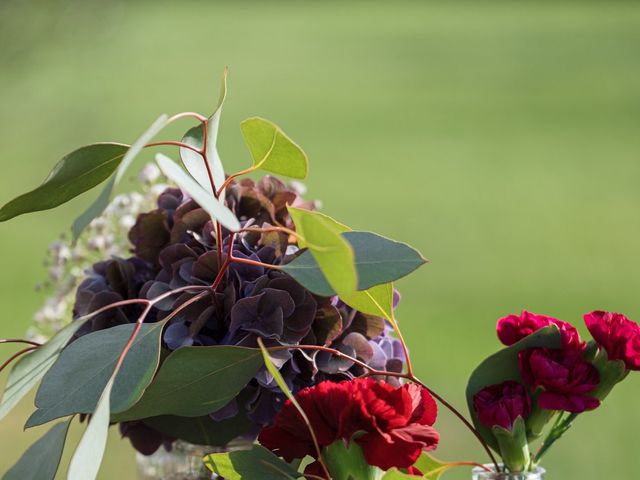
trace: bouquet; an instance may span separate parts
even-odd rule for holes
[[[99,143],[81,147],[61,159],[41,185],[0,208],[0,221],[58,206],[104,182],[101,194],[72,224],[72,241],[59,240],[50,246],[49,296],[26,339],[5,339],[0,342],[26,345],[0,366],[13,366],[0,404],[1,419],[39,382],[34,409],[25,428],[56,422],[2,478],[55,478],[70,423],[77,420],[87,425],[68,467],[69,480],[96,479],[104,453],[108,429],[115,424],[141,455],[153,457],[182,443],[202,446],[200,478],[289,479],[294,478],[371,479],[436,478],[452,467],[473,466],[477,475],[518,475],[537,471],[539,459],[583,411],[595,409],[627,372],[640,368],[640,327],[622,315],[596,311],[584,317],[595,340],[585,344],[569,323],[527,312],[498,321],[498,336],[507,347],[486,360],[472,373],[467,390],[471,421],[416,376],[394,312],[400,297],[393,283],[426,263],[421,254],[409,245],[366,231],[357,231],[319,211],[319,203],[303,198],[308,162],[306,154],[279,126],[255,116],[240,123],[252,163],[241,172],[226,173],[215,145],[227,88],[225,69],[218,104],[211,117],[192,112],[160,116],[133,144]],[[430,455],[439,443],[436,402],[451,410],[483,446],[491,463],[443,462]],[[134,159],[144,150],[176,148],[182,165],[161,152],[141,171],[136,193],[115,195]],[[185,120],[195,121],[180,140],[155,140],[166,125]],[[535,456],[528,445],[542,437],[547,424],[551,426]],[[245,176],[254,172],[267,173],[256,181]],[[288,183],[272,175],[291,178]]]

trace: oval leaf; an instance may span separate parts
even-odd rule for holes
[[[207,144],[206,157],[217,189],[225,182],[225,176],[224,169],[217,150],[217,139],[222,109],[226,95],[226,82],[228,70],[225,68],[222,79],[219,101],[216,109],[212,116],[208,119]],[[213,193],[208,171],[203,156],[187,148],[181,148],[180,153],[181,159],[186,169],[198,183],[210,193]],[[203,125],[198,125],[188,130],[181,141],[202,150],[203,142]]]
[[[0,222],[8,220],[22,214],[54,208],[70,200],[96,186],[108,178],[121,163],[129,147],[125,145],[116,143],[97,143],[82,147],[72,152],[59,161],[40,186],[28,193],[22,195],[9,202],[0,209]]]
[[[57,472],[63,451],[68,430],[71,420],[57,424],[31,446],[27,450],[13,467],[4,474],[2,480],[53,480]]]
[[[64,349],[58,360],[44,377],[37,393],[35,403],[38,408],[27,421],[27,428],[45,423],[56,418],[78,413],[89,413],[93,412],[115,368],[116,363],[135,326],[134,324],[127,324],[99,331],[83,336]],[[158,366],[160,351],[160,339],[163,323],[150,323],[143,325],[126,357],[115,382],[113,390],[111,411],[123,412],[138,400],[151,380]]]
[[[268,120],[258,117],[253,117],[242,121],[241,130],[253,159],[253,165],[255,169],[260,169],[294,178],[302,179],[306,178],[308,170],[308,159],[303,150],[294,142],[277,126]]]
[[[227,453],[212,454],[207,456],[203,459],[205,464],[210,470],[224,479],[233,480],[251,479],[272,480],[291,480],[300,478],[303,476],[291,466],[262,446],[254,445],[251,450],[243,450]]]
[[[7,381],[4,394],[0,403],[0,420],[25,396],[46,373],[54,363],[63,349],[76,331],[85,322],[80,318],[66,326],[44,345],[31,353],[21,357],[14,366]]]
[[[161,169],[166,176],[173,181],[183,190],[188,194],[213,218],[218,221],[226,228],[231,231],[238,231],[241,227],[239,221],[233,213],[210,193],[205,190],[182,169],[174,162],[163,154],[157,154],[156,160]]]
[[[99,196],[74,222],[72,226],[72,232],[74,240],[78,238],[82,232],[91,222],[95,218],[102,214],[102,213],[110,203],[114,190],[118,185],[127,169],[146,144],[150,142],[168,123],[168,116],[163,114],[127,149],[121,162],[117,169],[115,174],[107,184]]]
[[[109,380],[99,400],[96,408],[70,462],[67,480],[94,480],[97,476],[105,451],[107,440],[110,417],[110,401],[112,389],[114,382],[113,375]]]
[[[377,285],[366,290],[362,291],[358,291],[348,296],[342,296],[341,300],[351,307],[363,313],[377,316],[385,318],[391,322],[394,322],[393,317],[393,283],[387,283],[385,284]]]
[[[409,274],[426,262],[419,252],[404,243],[391,240],[371,232],[348,231],[342,233],[342,237],[347,241],[353,250],[355,258],[354,263],[358,278],[358,291],[363,291],[377,285],[392,282]],[[339,292],[332,288],[316,258],[311,247],[288,264],[283,266],[282,270],[288,273],[307,289],[320,296],[332,296]],[[308,241],[313,242],[305,236]]]
[[[140,401],[127,411],[115,416],[117,421],[134,420],[163,415],[175,415],[189,417],[198,417],[214,412],[225,405],[237,395],[251,379],[262,365],[263,361],[259,350],[232,346],[211,346],[209,347],[183,347],[171,353],[163,363],[154,380],[145,392]]]
[[[469,410],[474,425],[484,439],[494,450],[498,451],[497,441],[492,431],[479,422],[473,405],[473,396],[482,389],[490,385],[497,384],[510,380],[522,382],[519,370],[518,355],[520,351],[529,348],[543,347],[548,348],[561,348],[561,338],[557,326],[549,326],[539,330],[508,347],[502,349],[484,360],[472,373],[469,379],[466,390],[466,397]]]
[[[331,289],[341,295],[349,295],[356,291],[357,283],[357,275],[354,263],[354,252],[350,245],[342,236],[342,225],[325,215],[302,209],[287,207],[295,224],[297,233],[304,239],[307,249],[303,256],[309,252],[317,268],[316,272],[320,277],[317,282],[324,280],[325,285],[330,285]],[[294,272],[304,270],[297,262],[300,256],[292,262],[284,266],[284,270],[305,286],[296,276]],[[306,278],[309,273],[302,271],[302,275]],[[308,268],[306,264],[301,265]]]

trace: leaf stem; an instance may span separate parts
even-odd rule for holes
[[[14,360],[25,353],[35,350],[39,348],[39,346],[33,346],[26,348],[19,351],[14,354],[10,357],[4,362],[0,366],[0,372],[1,372]]]
[[[221,186],[216,192],[216,199],[232,181],[239,176],[247,174],[256,170],[258,169],[254,166],[248,168],[235,173],[227,177],[223,184]]]
[[[182,118],[191,117],[198,119],[201,123],[207,121],[207,117],[195,112],[182,112],[177,114],[176,114],[169,118],[167,122],[168,123],[170,123],[174,121]]]
[[[41,346],[42,344],[37,342],[23,339],[0,339],[0,344],[8,343],[20,343],[27,344],[32,346],[37,347]]]
[[[183,142],[175,141],[159,141],[157,142],[153,142],[145,145],[144,148],[159,146],[177,146],[181,148],[185,148],[193,151],[201,155],[202,155],[202,151],[196,147]]]

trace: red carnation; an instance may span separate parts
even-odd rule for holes
[[[600,346],[606,350],[609,360],[622,360],[625,364],[626,368],[630,370],[640,370],[640,326],[636,323],[630,320],[623,314],[600,311],[594,311],[584,316],[584,320],[587,327],[594,339]]]
[[[531,404],[529,396],[525,387],[520,383],[513,381],[507,381],[500,384],[491,385],[484,388],[474,395],[473,400],[473,405],[480,422],[487,427],[499,426],[509,431],[512,429],[514,421],[520,416],[524,421],[528,416],[531,410]]]
[[[435,449],[439,440],[439,435],[432,426],[436,419],[437,409],[435,402],[426,389],[410,384],[395,388],[389,384],[371,379],[358,379],[338,383],[326,382],[301,390],[295,397],[307,415],[321,447],[326,447],[338,439],[353,440],[361,447],[368,463],[386,470],[393,467],[406,468],[414,464],[421,452]],[[308,455],[315,457],[316,453],[308,428],[291,402],[287,401],[276,417],[274,425],[263,429],[259,437],[260,443],[288,461]]]
[[[567,348],[583,349],[585,345],[581,340],[578,331],[570,323],[548,316],[535,314],[527,311],[523,311],[520,316],[514,315],[509,315],[498,320],[497,325],[497,333],[500,340],[503,344],[509,346],[530,335],[538,330],[551,325],[555,325],[559,328],[564,347]]]
[[[548,410],[562,410],[574,413],[578,413],[597,408],[600,404],[599,400],[587,394],[592,391],[599,385],[600,378],[599,373],[593,365],[583,359],[581,351],[569,350],[558,350],[538,348],[521,351],[519,355],[519,366],[522,377],[534,390],[540,387],[543,389],[537,399],[539,407]]]

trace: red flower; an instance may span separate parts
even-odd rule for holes
[[[640,370],[640,326],[636,323],[630,320],[623,314],[599,311],[594,311],[584,316],[584,320],[587,327],[596,342],[606,350],[609,360],[622,360],[625,364],[626,368],[630,370]]]
[[[525,382],[535,390],[539,387],[543,389],[537,399],[539,407],[549,410],[562,410],[574,413],[578,413],[596,408],[600,405],[599,399],[586,395],[598,386],[600,379],[599,373],[593,365],[583,359],[581,351],[571,350],[556,350],[540,348],[522,350],[519,355],[519,362],[520,372]]]
[[[497,325],[497,333],[500,340],[503,344],[509,346],[524,338],[542,328],[552,325],[558,326],[562,339],[564,348],[573,348],[581,350],[586,346],[581,340],[578,331],[570,323],[551,317],[543,315],[538,315],[527,311],[523,311],[520,316],[514,315],[509,315],[498,320]]]
[[[414,384],[410,384],[395,388],[388,384],[370,379],[358,379],[338,383],[326,382],[301,390],[295,397],[307,415],[321,447],[326,447],[338,439],[353,440],[361,447],[368,463],[386,470],[393,467],[406,468],[414,464],[421,452],[435,449],[439,440],[439,435],[432,426],[436,419],[437,409],[435,402],[428,391]],[[288,461],[308,455],[316,457],[316,452],[309,432],[300,415],[291,402],[287,401],[276,417],[274,425],[263,429],[259,437],[260,443]]]
[[[474,395],[473,402],[474,408],[478,416],[479,422],[489,428],[495,426],[499,426],[509,431],[512,429],[514,421],[519,417],[526,419],[531,411],[531,402],[526,389],[522,384],[514,381],[507,381],[500,384],[491,385],[484,388]]]

